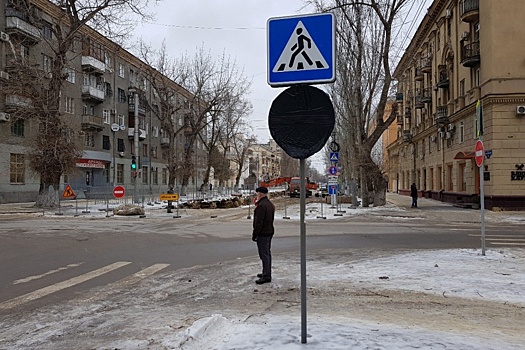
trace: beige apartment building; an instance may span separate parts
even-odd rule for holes
[[[521,0],[434,0],[393,74],[398,82],[396,98],[399,106],[397,138],[387,145],[388,165],[386,169],[390,190],[406,194],[414,181],[423,196],[450,202],[475,202],[479,200],[480,186],[479,170],[475,161],[475,144],[479,137],[477,130],[477,116],[481,109],[485,156],[483,167],[485,206],[490,209],[525,209],[525,91],[525,47],[522,43],[525,36],[525,3]]]
[[[67,69],[60,109],[64,118],[68,118],[71,128],[82,141],[84,153],[82,158],[76,160],[76,172],[62,176],[61,185],[69,184],[76,193],[94,193],[111,194],[112,186],[121,185],[131,189],[138,182],[143,193],[161,193],[167,190],[168,174],[163,150],[169,146],[169,139],[152,111],[158,103],[158,96],[149,83],[144,71],[145,63],[120,46],[86,26],[75,43]],[[42,71],[48,70],[52,60],[45,42],[54,40],[48,26],[63,14],[61,9],[46,0],[0,1],[0,86],[8,86],[13,67],[12,62],[14,54],[18,57],[27,57],[40,64]],[[0,202],[13,202],[34,201],[38,193],[40,179],[28,169],[26,141],[39,130],[36,121],[22,117],[12,118],[12,112],[32,101],[22,92],[18,95],[7,95],[0,90]],[[194,147],[196,166],[190,187],[201,183],[207,166],[204,147],[198,140]],[[182,133],[175,140],[174,148],[181,161],[186,143],[186,134]],[[174,82],[170,88],[181,92],[181,97],[190,95]],[[137,157],[138,167],[136,174],[131,168],[132,155]],[[139,148],[134,150],[135,128],[139,129]],[[173,115],[180,120],[180,126],[184,125],[183,115]],[[30,7],[13,6],[22,2]],[[134,122],[138,112],[138,125]]]

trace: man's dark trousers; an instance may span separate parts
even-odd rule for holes
[[[262,278],[271,278],[271,266],[272,262],[271,251],[271,244],[272,236],[257,236],[257,244],[259,256],[262,262],[263,269],[262,272]]]

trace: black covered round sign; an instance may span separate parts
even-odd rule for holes
[[[335,118],[333,106],[329,97],[326,93],[319,89],[308,85],[296,85],[284,90],[273,102],[269,114],[269,127],[271,135],[278,145],[290,156],[297,159],[305,159],[318,152],[324,146],[331,134],[335,123]]]

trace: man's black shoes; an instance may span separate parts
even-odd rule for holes
[[[268,278],[262,277],[257,280],[256,279],[256,284],[262,284],[269,283],[271,282],[271,278]]]
[[[264,274],[261,273],[257,274],[258,279],[259,278],[262,278],[264,276],[262,275]]]

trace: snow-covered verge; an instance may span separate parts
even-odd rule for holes
[[[307,345],[301,343],[300,265],[298,255],[274,256],[274,274],[272,283],[257,287],[253,282],[261,264],[256,257],[157,274],[132,287],[107,286],[90,295],[58,305],[44,307],[31,314],[20,315],[14,314],[1,320],[0,349],[206,349],[280,349],[291,350],[307,348],[322,349],[520,349],[525,341],[525,251],[521,249],[487,250],[485,257],[477,250],[456,250],[391,252],[363,251],[329,251],[308,255],[307,270],[307,291],[308,332]]]

